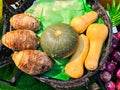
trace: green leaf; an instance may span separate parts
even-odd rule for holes
[[[18,69],[13,65],[8,65],[3,68],[0,68],[0,74],[1,72],[0,77],[1,78],[7,81],[11,80],[11,79],[16,73]]]
[[[110,4],[107,3],[107,11],[111,12],[109,11],[111,11]]]
[[[112,10],[114,10],[116,6],[116,3],[115,2],[117,1],[113,0],[112,1]]]
[[[57,79],[62,80],[68,80],[71,78],[65,73],[64,68],[66,64],[69,60],[71,58],[65,58],[67,59],[55,60],[54,58],[53,65],[52,69],[42,75],[44,77],[48,77]],[[41,76],[41,75],[40,74],[40,76]]]
[[[16,86],[19,90],[56,90],[54,89],[48,85],[44,83],[42,83],[39,81],[38,81],[31,76],[27,75],[28,74],[23,74],[18,80]]]
[[[120,2],[116,5],[116,1],[115,0],[112,0],[112,8],[111,9],[109,4],[107,4],[107,10],[109,12],[110,18],[113,26],[118,26],[120,24],[119,20],[120,21],[120,17],[119,17],[120,16],[119,13],[120,13]],[[120,1],[120,0],[119,1]]]
[[[85,11],[85,13],[92,11],[93,11],[92,7],[88,4],[87,5],[86,0],[82,0],[83,2],[84,7]]]
[[[17,88],[18,87],[8,85],[2,84],[0,84],[0,90],[21,90]]]
[[[104,23],[102,19],[100,18],[99,17],[96,21],[96,23],[104,24],[102,23]]]
[[[116,9],[119,13],[120,9],[120,0],[119,0],[118,4],[116,8]]]
[[[116,21],[118,22],[112,22],[113,24],[113,26],[118,26],[120,23],[120,21]]]

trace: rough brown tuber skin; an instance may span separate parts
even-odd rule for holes
[[[11,17],[10,20],[10,24],[13,28],[18,29],[29,29],[35,32],[40,28],[40,24],[38,20],[32,16],[24,13],[19,13],[21,14],[16,14]]]
[[[36,34],[36,33],[30,30],[13,30],[15,31],[10,31],[3,35],[2,39],[2,43],[7,47],[13,50],[13,51],[17,50],[17,51],[21,50],[25,50],[28,49],[26,50],[30,49],[34,50],[37,49],[37,48],[39,45],[40,44],[39,39]]]
[[[16,66],[22,71],[28,74],[33,75],[37,75],[45,72],[51,69],[52,67],[52,60],[47,56],[48,55],[43,52],[38,50],[25,50],[18,52],[14,52],[14,55],[13,53],[12,58]]]

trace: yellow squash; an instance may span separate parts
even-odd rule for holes
[[[66,64],[65,69],[66,75],[67,73],[70,77],[75,78],[80,78],[84,73],[84,60],[85,60],[88,53],[89,47],[89,42],[88,37],[83,34],[82,33],[79,37],[79,43],[77,49],[77,50],[73,56],[72,56],[70,61]]]
[[[78,16],[72,19],[71,21],[71,25],[77,32],[82,33],[86,30],[88,26],[94,22],[96,22],[94,21],[98,18],[98,14],[94,11],[90,11],[92,12],[89,12],[82,16]]]
[[[96,69],[98,66],[98,64],[102,48],[103,44],[105,41],[108,35],[108,29],[106,25],[102,24],[91,24],[88,28],[86,32],[86,34],[90,41],[90,47],[88,55],[86,58],[85,62],[85,66],[87,70],[96,70]]]

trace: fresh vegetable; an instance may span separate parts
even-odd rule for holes
[[[118,31],[117,36],[120,41],[120,32],[119,33]]]
[[[118,47],[118,44],[120,40],[119,41],[118,34],[117,33],[113,33],[112,36],[113,37],[112,40],[113,43],[112,46],[114,48]]]
[[[59,59],[68,57],[72,55],[76,50],[78,43],[78,34],[70,25],[62,23],[57,23],[59,24],[53,24],[49,26],[42,32],[40,42],[41,42],[41,46],[42,48],[47,54],[48,55],[53,58]]]
[[[119,80],[120,78],[120,67],[117,71],[116,76]]]
[[[65,69],[66,75],[67,73],[70,77],[75,78],[80,78],[84,73],[84,60],[85,60],[88,53],[89,47],[89,41],[88,37],[83,34],[82,33],[79,37],[79,43],[76,51],[73,55],[68,63],[66,64]]]
[[[116,88],[116,90],[120,90],[120,80],[117,80],[115,84]]]
[[[37,49],[37,48],[39,45],[39,39],[35,33],[33,31],[29,30],[13,30],[15,31],[11,31],[7,32],[4,36],[3,34],[2,41],[2,43],[7,47],[13,50],[18,50],[33,49]]]
[[[107,71],[104,71],[100,72],[100,78],[103,82],[107,82],[110,81],[112,76],[111,73],[110,73]]]
[[[40,26],[40,24],[38,20],[32,16],[24,13],[19,13],[21,14],[16,14],[11,17],[10,20],[10,24],[14,27],[12,28],[19,29],[27,29],[37,32],[35,31],[39,30]]]
[[[98,18],[98,14],[94,11],[92,11],[85,14],[86,15],[74,17],[71,21],[70,25],[71,23],[71,25],[77,32],[82,33],[86,30],[88,26],[94,22],[96,22],[94,21]]]
[[[88,28],[86,32],[86,34],[90,41],[90,48],[87,56],[85,62],[85,66],[87,70],[95,70],[98,66],[98,64],[101,52],[102,46],[108,35],[108,29],[106,25],[102,24],[91,24]]]
[[[112,78],[111,76],[111,81],[107,82],[108,83],[104,82],[103,81],[103,86],[105,83],[105,88],[108,90],[119,90],[120,86],[120,34],[119,36],[120,32],[115,32],[117,33],[113,33],[112,46],[110,49],[112,49],[112,50],[109,55],[106,61],[102,66],[104,69],[101,69],[100,72],[101,74],[104,70],[108,72],[109,72],[110,75],[111,73]],[[101,82],[102,81],[104,80],[102,79],[100,75]],[[109,77],[110,76],[106,77],[109,78]]]
[[[52,60],[43,52],[36,50],[22,50],[24,51],[16,52],[12,55],[12,58],[15,64],[18,68],[26,73],[30,74],[31,75],[35,75],[43,73],[51,69],[52,65]]]
[[[117,50],[115,50],[112,55],[112,59],[118,62],[120,62],[120,52]]]
[[[112,81],[108,81],[110,82],[105,83],[105,86],[107,90],[115,90],[115,83]]]
[[[113,54],[118,46],[119,46],[120,39],[119,38],[119,33],[113,33],[112,36],[112,45],[110,49],[110,54],[113,55]]]
[[[106,69],[107,71],[112,72],[116,69],[117,62],[113,61],[109,61],[111,62],[107,62]]]

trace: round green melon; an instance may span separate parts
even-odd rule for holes
[[[70,56],[75,52],[78,42],[78,34],[70,25],[62,23],[58,23],[60,24],[53,24],[49,26],[42,32],[40,42],[41,42],[41,46],[44,52],[46,52],[48,56],[53,57],[51,58],[59,59],[66,58]]]

